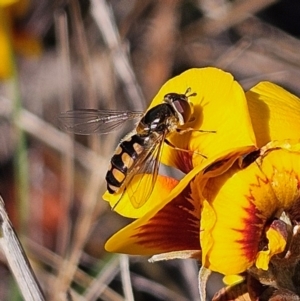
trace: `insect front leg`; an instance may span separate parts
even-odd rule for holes
[[[189,132],[193,131],[205,133],[216,133],[216,131],[206,130],[197,130],[193,128],[190,127],[186,129],[178,129],[177,127],[176,131],[181,135],[186,133]]]
[[[163,141],[168,145],[174,149],[178,151],[186,152],[192,154],[197,154],[203,157],[203,158],[207,159],[208,158],[204,155],[195,151],[189,150],[184,149],[177,147],[168,140],[166,139]]]

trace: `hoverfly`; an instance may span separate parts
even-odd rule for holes
[[[185,131],[178,128],[191,120],[192,114],[192,105],[189,101],[189,97],[195,96],[196,93],[188,94],[191,88],[188,88],[185,94],[169,93],[164,96],[162,103],[153,107],[146,112],[98,110],[91,109],[73,110],[65,112],[60,114],[59,119],[64,129],[72,133],[85,135],[95,133],[102,134],[106,134],[114,130],[128,120],[140,118],[135,129],[123,138],[117,147],[111,159],[109,168],[106,175],[107,187],[108,192],[112,194],[117,194],[121,192],[119,202],[127,188],[135,176],[139,174],[141,176],[140,183],[143,181],[143,175],[150,175],[142,186],[144,190],[142,199],[135,199],[133,191],[128,192],[132,205],[136,208],[141,207],[151,195],[157,177],[160,164],[160,158],[164,142],[176,149],[178,149],[166,139],[170,133],[177,131]],[[178,150],[189,152],[189,150],[184,150],[180,149]]]

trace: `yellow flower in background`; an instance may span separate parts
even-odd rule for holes
[[[201,172],[204,185],[207,178],[211,176],[220,174],[229,168],[238,157],[251,151],[256,149],[256,145],[254,133],[252,127],[245,96],[241,87],[234,79],[232,75],[217,68],[202,68],[200,69],[191,69],[171,79],[162,87],[149,106],[148,110],[153,107],[161,103],[166,94],[173,92],[183,94],[189,87],[192,93],[197,93],[189,98],[193,105],[194,111],[191,121],[186,123],[182,129],[193,128],[193,130],[183,134],[173,133],[167,137],[169,141],[178,148],[185,150],[185,151],[176,150],[164,143],[161,159],[161,163],[177,168],[186,174],[183,183],[188,183],[197,174]],[[142,216],[157,204],[158,200],[152,194],[146,204],[137,209],[132,206],[126,191],[125,192],[121,201],[114,209],[118,213],[128,217],[138,218]],[[121,195],[113,195],[106,192],[102,198],[108,201],[113,208],[118,201]],[[207,167],[216,162],[220,162],[214,165],[214,169],[208,170]],[[140,193],[143,193],[143,183],[140,183]],[[139,178],[137,176],[131,185],[135,185]],[[207,132],[208,133],[198,131],[215,131],[215,133]],[[179,193],[178,188],[175,192]]]
[[[7,12],[11,15],[15,17],[21,17],[25,15],[30,5],[30,0],[0,0],[0,6],[7,9]]]
[[[0,6],[0,59],[1,57],[0,66],[0,79],[3,79],[11,77],[13,73],[13,64],[12,55],[10,31],[10,26],[6,20],[7,18],[6,13],[4,8]]]
[[[15,22],[26,15],[29,9],[29,0],[14,0],[16,1],[8,0],[0,0],[0,72],[0,80],[9,78],[13,75],[14,71],[14,56],[16,52],[23,55],[36,55],[40,54],[41,50],[41,42],[34,36],[25,29],[20,28],[15,26]]]

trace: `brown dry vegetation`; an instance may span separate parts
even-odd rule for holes
[[[132,284],[128,283],[127,258],[106,254],[103,248],[105,240],[128,221],[115,214],[101,198],[105,188],[104,178],[110,157],[120,138],[129,131],[132,124],[118,132],[106,136],[74,137],[58,129],[56,117],[60,112],[72,108],[128,109],[143,110],[164,82],[171,77],[191,67],[215,66],[233,73],[246,90],[262,80],[274,81],[300,96],[300,44],[298,27],[300,6],[297,1],[252,0],[146,0],[142,1],[124,0],[63,1],[35,0],[32,4],[32,11],[21,24],[43,41],[44,49],[39,57],[18,57],[17,63],[22,105],[17,124],[26,133],[27,145],[27,156],[23,159],[27,171],[23,176],[29,184],[29,190],[21,191],[28,203],[21,206],[15,194],[21,185],[16,179],[12,161],[18,141],[11,128],[9,112],[12,108],[11,94],[6,83],[0,83],[0,128],[1,192],[14,225],[21,237],[38,279],[49,300],[53,300],[69,288],[74,300],[125,300],[121,282],[125,283],[129,299],[131,286],[136,300],[197,300],[197,264],[192,261],[149,264],[145,258],[130,258],[130,273]],[[10,276],[3,259],[1,267],[0,300],[13,300]]]

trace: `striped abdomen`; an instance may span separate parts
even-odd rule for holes
[[[111,160],[111,164],[106,175],[107,187],[108,192],[112,194],[118,191],[124,182],[126,178],[127,174],[134,166],[136,160],[139,155],[143,152],[144,148],[144,138],[140,136],[135,134],[122,141],[117,148]]]

